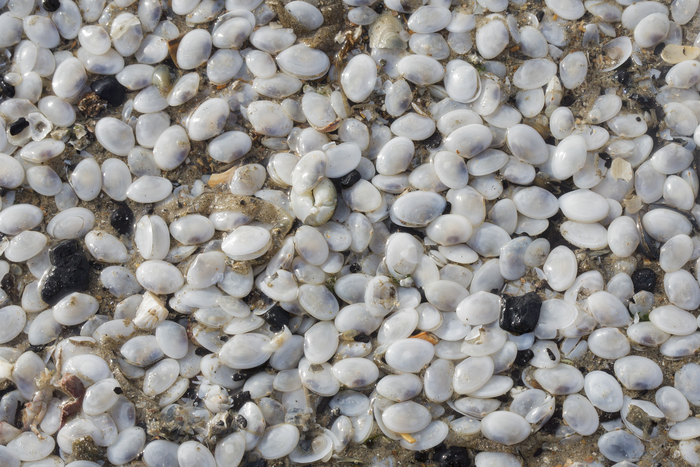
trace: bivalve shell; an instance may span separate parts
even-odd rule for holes
[[[320,78],[325,75],[331,65],[328,56],[322,51],[309,47],[304,44],[298,44],[284,50],[277,55],[276,59],[277,63],[281,70],[290,75],[300,79],[312,80]]]

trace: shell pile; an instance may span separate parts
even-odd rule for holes
[[[698,0],[649,1],[617,0],[429,0],[0,0],[0,467],[223,467],[364,462],[378,466],[424,462],[444,467],[546,465],[607,466],[700,465],[700,330],[700,204],[696,158],[700,141],[700,45]],[[381,446],[393,449],[393,455],[372,454]]]

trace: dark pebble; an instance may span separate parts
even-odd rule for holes
[[[131,230],[133,225],[134,217],[133,211],[125,204],[123,204],[113,211],[110,217],[110,223],[117,232],[122,235],[127,235]]]
[[[561,106],[567,107],[572,105],[575,101],[575,99],[571,96],[567,95],[563,97],[560,103],[560,107]]]
[[[440,449],[436,449],[432,457],[432,461],[438,464],[439,467],[469,467],[473,466],[473,460],[469,450],[463,447],[455,446],[451,446]]]
[[[632,82],[632,77],[630,73],[625,69],[619,69],[614,73],[614,78],[620,83],[625,86],[629,86]]]
[[[355,273],[359,273],[362,269],[362,267],[357,263],[352,263],[349,267],[350,272],[354,274]]]
[[[202,347],[197,347],[195,350],[195,355],[202,357],[212,353],[211,351],[206,348]]]
[[[42,0],[42,5],[45,11],[50,12],[54,12],[58,10],[61,5],[60,0]]]
[[[513,365],[516,367],[521,367],[527,365],[531,360],[534,356],[534,352],[530,349],[526,349],[517,352],[515,360]]]
[[[12,99],[15,95],[15,90],[14,86],[9,83],[3,78],[1,79],[0,80],[0,89],[4,95]]]
[[[359,333],[352,339],[356,342],[367,343],[369,343],[371,339],[370,336],[369,336],[364,333]]]
[[[251,401],[251,395],[249,391],[241,391],[231,396],[231,410],[238,411],[247,402]]]
[[[339,178],[339,183],[341,188],[349,188],[353,186],[360,181],[361,177],[360,173],[356,170],[352,170],[351,172]]]
[[[527,333],[533,331],[538,323],[542,302],[539,296],[534,292],[529,292],[521,296],[513,297],[503,296],[499,324],[502,330],[517,334]]]
[[[65,240],[58,243],[49,249],[49,259],[52,265],[59,266],[66,264],[67,262],[72,256],[77,255],[84,252],[78,240]]]
[[[125,101],[127,89],[113,76],[108,76],[92,82],[90,86],[93,92],[94,92],[102,99],[106,101],[112,106],[116,107],[122,104]]]
[[[23,117],[10,124],[9,129],[10,135],[14,136],[19,134],[25,129],[29,127],[29,122]]]
[[[658,44],[657,44],[654,49],[654,54],[655,56],[659,56],[665,47],[667,45],[663,42],[662,42]]]
[[[289,313],[282,308],[280,306],[276,305],[262,315],[262,318],[273,327],[281,330],[285,326],[289,326],[290,317]]]
[[[90,265],[80,244],[77,240],[70,239],[59,242],[49,249],[49,258],[52,265],[40,280],[41,299],[52,307],[64,297],[75,292],[83,292],[88,290]]]
[[[656,283],[657,277],[656,273],[650,269],[646,268],[642,268],[637,270],[633,273],[632,278],[635,293],[642,291],[654,292],[655,287]]]

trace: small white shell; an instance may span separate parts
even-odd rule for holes
[[[521,416],[511,412],[499,411],[487,415],[482,419],[481,432],[486,438],[504,445],[513,445],[521,442],[527,438],[532,430],[529,423]]]
[[[277,55],[276,59],[277,63],[281,70],[288,74],[300,79],[314,80],[323,77],[330,67],[330,61],[327,55],[322,51],[309,47],[304,44],[298,44],[284,50]],[[367,70],[371,71],[368,67]]]
[[[63,211],[55,215],[49,222],[46,228],[47,233],[52,237],[58,239],[80,238],[93,228],[95,221],[95,215],[90,211],[81,207],[74,207]]]
[[[119,159],[111,158],[104,161],[101,166],[102,178],[102,190],[111,198],[116,201],[124,201],[127,197],[127,191],[132,182],[131,173],[127,165]]]
[[[182,69],[189,70],[196,68],[206,62],[211,52],[212,44],[212,37],[207,30],[200,29],[196,29],[187,33],[181,40],[178,46],[176,57],[178,66]]]
[[[152,203],[161,201],[169,196],[172,191],[172,183],[166,178],[154,176],[144,175],[133,181],[126,192],[127,197],[133,201],[140,203]]]
[[[346,96],[353,102],[362,102],[367,99],[374,89],[377,75],[376,65],[373,59],[369,55],[361,54],[352,58],[346,65],[341,75],[341,85]]]
[[[95,126],[95,134],[100,144],[108,151],[120,156],[125,156],[135,147],[135,139],[132,128],[124,122],[111,117],[106,117],[100,119]],[[64,62],[60,65],[62,66],[67,62]]]
[[[79,162],[71,174],[70,179],[70,183],[76,194],[82,201],[92,201],[98,196],[102,188],[102,177],[101,168],[94,158],[88,157]]]

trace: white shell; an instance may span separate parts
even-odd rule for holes
[[[486,438],[504,445],[513,445],[521,442],[528,437],[531,432],[530,424],[521,416],[511,412],[499,411],[488,414],[482,419],[481,432]]]
[[[365,54],[361,54],[352,58],[346,65],[341,75],[341,85],[346,96],[353,102],[362,102],[367,99],[373,90],[375,85],[377,75],[376,64],[372,58]]]
[[[172,191],[172,183],[166,178],[154,176],[144,175],[133,181],[127,190],[126,194],[129,199],[139,203],[152,203],[163,200],[169,196]]]
[[[108,151],[120,156],[125,156],[135,147],[135,139],[132,128],[122,121],[110,117],[106,117],[99,120],[95,127],[95,134],[100,144]],[[67,62],[63,62],[62,66]]]
[[[178,66],[182,69],[189,70],[196,68],[206,62],[211,52],[212,44],[212,37],[208,31],[201,29],[196,29],[187,33],[181,40],[177,49],[176,57]]]
[[[102,190],[111,198],[116,201],[124,201],[127,197],[127,191],[132,181],[131,174],[127,165],[119,159],[111,158],[104,161],[101,166],[102,176]]]
[[[572,285],[575,279],[577,270],[577,262],[575,256],[570,249],[563,245],[552,250],[543,266],[543,270],[551,287],[555,290],[561,291],[565,290]]]
[[[545,59],[532,59],[526,61],[518,68],[513,76],[513,82],[518,88],[527,90],[532,89],[546,85],[555,74],[557,70],[557,66],[549,60]]]
[[[184,278],[178,269],[169,263],[158,260],[150,260],[142,263],[136,270],[136,277],[138,281],[145,289],[157,294],[164,294],[173,293],[181,288],[184,283]]]
[[[62,62],[57,66],[53,76],[52,87],[55,95],[64,99],[71,99],[77,96],[87,82],[87,77],[85,69],[82,63],[77,58],[68,58]]]
[[[309,47],[304,44],[298,44],[284,50],[277,55],[276,60],[278,65],[282,71],[297,78],[311,80],[320,78],[327,72],[330,66],[330,61],[327,55],[322,51]]]
[[[223,130],[224,125],[229,116],[229,105],[225,100],[218,98],[212,98],[199,105],[189,118],[187,122],[187,131],[190,138],[195,141],[204,141],[220,134]]]
[[[55,215],[49,222],[46,228],[47,233],[52,237],[58,239],[80,238],[93,228],[95,221],[95,215],[90,211],[81,207],[74,207],[63,211]]]
[[[269,249],[271,240],[270,233],[265,229],[260,227],[242,226],[235,229],[223,239],[222,250],[230,257],[239,261],[256,258],[263,255]]]
[[[499,55],[505,48],[508,44],[509,40],[508,30],[503,22],[499,18],[494,18],[477,29],[476,38],[476,42],[477,48],[482,57],[486,59],[492,59]]]
[[[578,394],[568,395],[564,402],[562,415],[567,424],[578,433],[584,436],[592,435],[597,430],[599,422],[597,412],[589,400]]]
[[[629,356],[617,360],[614,365],[614,371],[619,381],[628,389],[640,390],[643,389],[654,389],[661,384],[663,377],[662,373],[658,365],[654,362],[645,357],[637,356]]]
[[[586,395],[593,405],[605,412],[615,412],[621,409],[623,402],[623,395],[621,386],[612,375],[601,371],[592,371],[585,376],[584,383],[584,389]]]
[[[102,188],[102,177],[101,168],[94,158],[88,157],[79,162],[71,174],[70,179],[70,183],[76,194],[82,201],[91,201],[98,196]]]
[[[649,313],[649,320],[660,330],[672,335],[679,335],[683,336],[691,334],[697,329],[697,321],[692,314],[673,305],[668,305],[656,308]]]
[[[562,84],[568,89],[574,89],[580,86],[586,80],[588,65],[586,55],[582,52],[573,52],[564,57],[559,64],[560,76]]]

